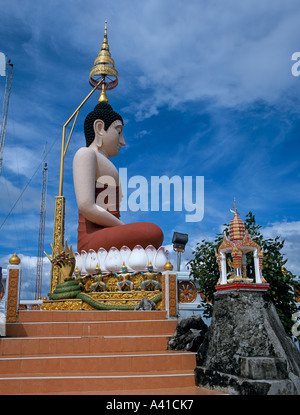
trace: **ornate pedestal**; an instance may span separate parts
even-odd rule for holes
[[[139,273],[133,273],[119,274],[115,273],[92,276],[90,275],[75,279],[69,278],[57,286],[49,300],[43,302],[42,307],[43,310],[78,310],[83,309],[94,310],[132,310],[139,304],[142,299],[146,298],[152,301],[156,304],[156,309],[161,309],[162,297],[162,273],[137,272]]]

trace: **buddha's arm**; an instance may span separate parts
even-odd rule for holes
[[[119,219],[103,208],[95,203],[95,184],[97,156],[95,152],[88,148],[80,148],[75,155],[73,162],[73,177],[76,199],[79,210],[84,217],[92,222],[105,227],[110,227],[124,224]]]

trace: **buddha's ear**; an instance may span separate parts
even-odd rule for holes
[[[93,124],[95,135],[95,141],[97,146],[101,147],[102,145],[102,138],[104,130],[104,124],[103,120],[98,119],[96,120],[95,120]]]

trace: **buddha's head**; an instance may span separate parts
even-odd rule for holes
[[[102,120],[104,130],[107,131],[112,124],[117,120],[121,122],[122,126],[124,125],[123,119],[122,119],[121,115],[113,111],[112,106],[105,102],[99,102],[95,107],[93,111],[89,113],[85,119],[84,126],[84,130],[86,141],[86,145],[88,148],[94,140],[96,135],[95,126],[95,120]]]

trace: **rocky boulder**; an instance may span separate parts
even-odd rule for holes
[[[196,352],[198,350],[204,339],[205,334],[208,329],[207,325],[204,323],[200,315],[184,318],[178,318],[178,324],[176,328],[174,337],[169,340],[168,345],[168,350],[179,350],[192,351]]]

